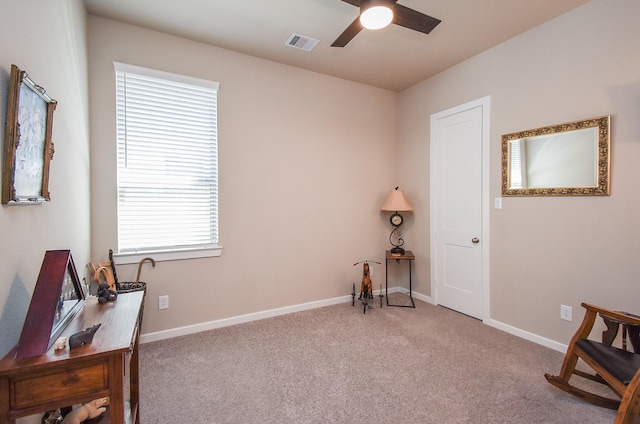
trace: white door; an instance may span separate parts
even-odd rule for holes
[[[483,164],[488,158],[488,129],[489,97],[431,115],[431,224],[432,286],[436,303],[482,320],[484,311],[484,282],[484,249],[488,249],[488,231],[484,230],[483,209],[483,190],[487,179]]]

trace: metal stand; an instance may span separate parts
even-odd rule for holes
[[[415,308],[415,304],[412,295],[412,270],[411,264],[415,257],[411,251],[405,251],[404,255],[396,255],[391,253],[391,251],[386,251],[385,270],[385,292],[387,295],[387,306],[400,307]],[[408,262],[409,268],[409,297],[412,305],[405,305],[391,304],[389,303],[388,288],[388,260],[396,260],[396,264],[403,260]]]

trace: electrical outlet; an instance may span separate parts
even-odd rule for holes
[[[168,309],[169,307],[169,296],[167,295],[163,295],[165,296],[159,296],[158,301],[158,308],[161,309]]]
[[[560,318],[567,321],[572,321],[572,307],[564,305],[561,305],[561,309]]]

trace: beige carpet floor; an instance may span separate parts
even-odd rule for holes
[[[546,382],[544,372],[559,372],[563,354],[489,327],[476,320],[444,308],[416,301],[417,309],[375,307],[363,315],[361,307],[346,303],[141,345],[141,419],[144,424],[166,423],[241,424],[290,423],[311,424],[342,423],[375,424],[408,423],[612,423],[616,412],[591,405],[569,396]]]

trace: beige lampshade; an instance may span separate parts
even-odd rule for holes
[[[381,208],[382,211],[412,211],[413,209],[406,197],[403,190],[399,190],[396,186],[396,189],[390,191],[386,199]]]

